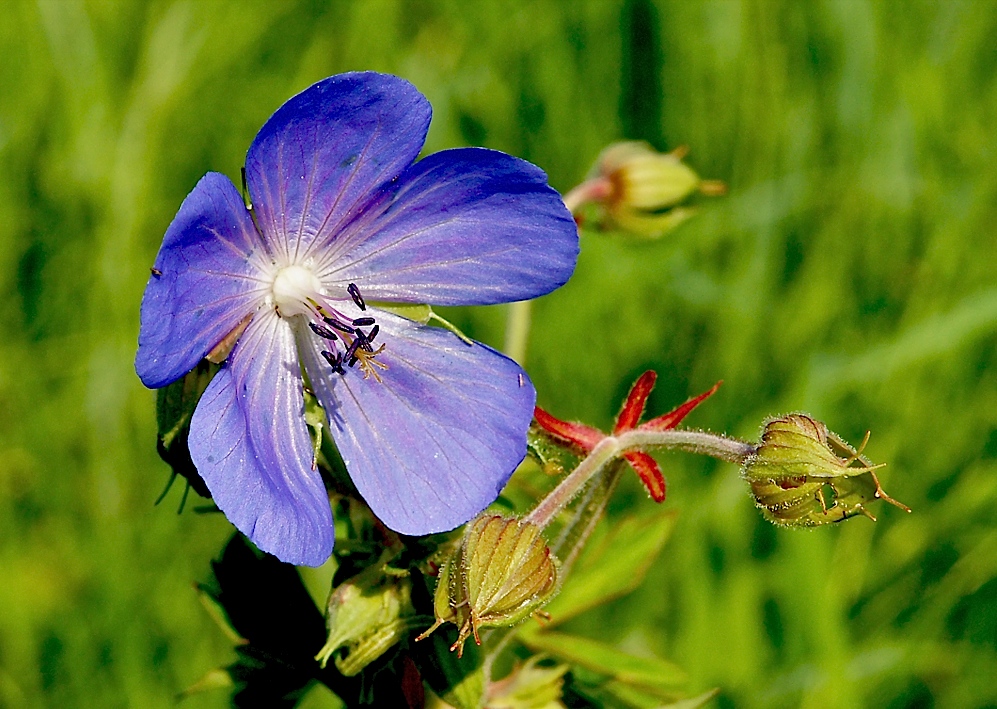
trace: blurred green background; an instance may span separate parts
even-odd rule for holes
[[[571,623],[575,631],[675,661],[690,673],[690,692],[721,686],[717,707],[997,707],[997,154],[997,4],[990,2],[745,2],[372,0],[368,2],[12,2],[0,19],[0,616],[0,707],[173,707],[176,693],[235,656],[192,590],[231,531],[220,515],[177,514],[181,485],[153,506],[169,475],[155,453],[154,395],[132,373],[141,293],[164,231],[186,193],[208,169],[235,178],[255,132],[284,99],[322,77],[346,70],[373,69],[406,76],[428,96],[436,111],[426,151],[471,144],[504,150],[536,162],[562,192],[581,180],[602,146],[624,137],[648,140],[661,150],[685,144],[700,175],[729,182],[729,196],[700,203],[701,214],[661,241],[641,242],[585,231],[577,274],[566,287],[536,303],[528,364],[543,406],[558,416],[608,427],[630,383],[647,367],[661,375],[648,410],[657,415],[724,378],[722,388],[687,423],[754,439],[766,415],[804,409],[856,444],[870,428],[869,457],[890,463],[882,477],[887,491],[915,509],[912,516],[882,505],[878,524],[862,519],[810,532],[777,530],[760,518],[733,466],[676,454],[660,457],[671,487],[665,507],[679,514],[675,531],[640,591]],[[497,307],[448,313],[472,336],[500,345],[505,311]],[[653,506],[631,475],[612,502],[614,517]],[[191,697],[183,707],[225,707],[228,695],[221,691]]]

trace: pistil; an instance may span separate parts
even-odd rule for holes
[[[377,369],[386,370],[388,366],[374,358],[386,348],[383,344],[375,350],[372,344],[379,331],[374,317],[367,315],[354,318],[348,316],[339,309],[337,301],[351,302],[363,312],[367,309],[366,303],[357,285],[351,282],[346,289],[348,298],[334,298],[329,296],[316,276],[307,268],[295,265],[286,267],[277,272],[272,288],[273,305],[278,315],[287,319],[300,315],[305,317],[312,332],[324,341],[326,348],[320,352],[335,373],[346,375],[346,369],[358,365],[365,379],[372,378],[381,383]]]

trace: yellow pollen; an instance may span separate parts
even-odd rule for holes
[[[362,348],[357,348],[354,354],[357,358],[360,369],[363,373],[365,381],[372,376],[379,383],[383,382],[375,367],[385,370],[389,369],[388,365],[375,359],[376,355],[380,354],[385,348],[385,344],[381,344],[377,349],[372,352],[368,352]]]

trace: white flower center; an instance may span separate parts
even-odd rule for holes
[[[348,369],[358,365],[365,379],[372,378],[381,383],[381,377],[377,370],[387,370],[389,365],[375,359],[385,348],[384,344],[374,345],[380,329],[355,283],[350,283],[342,297],[336,298],[325,292],[321,282],[308,267],[298,265],[291,265],[279,269],[273,279],[270,300],[279,316],[287,320],[301,315],[313,334],[319,338],[320,346],[319,352],[335,373],[346,375]],[[344,305],[356,312],[349,316],[343,309]]]
[[[272,292],[274,304],[281,317],[288,318],[298,315],[314,316],[317,303],[322,297],[322,285],[318,278],[307,268],[296,265],[291,265],[283,268],[277,273],[272,286]]]

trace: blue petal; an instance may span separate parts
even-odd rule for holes
[[[469,520],[493,502],[526,452],[526,433],[534,411],[535,389],[519,365],[482,344],[467,345],[448,331],[421,325],[371,308],[379,323],[386,349],[376,357],[389,368],[379,372],[383,382],[363,378],[358,369],[348,369],[346,376],[334,374],[317,358],[314,342],[301,351],[312,386],[330,418],[331,432],[358,491],[376,514],[389,528],[404,534],[418,535],[450,530]]]
[[[265,294],[266,285],[260,278],[261,265],[268,261],[259,238],[239,193],[228,178],[218,173],[207,173],[184,201],[166,233],[143,297],[136,371],[145,385],[152,388],[165,386],[190,370],[250,313],[257,308]]]
[[[316,566],[327,561],[335,541],[329,500],[319,472],[312,468],[313,449],[304,418],[301,374],[290,326],[272,313],[262,313],[253,320],[226,364],[211,381],[192,417],[189,439],[190,455],[216,503],[229,520],[261,549],[288,563]]]
[[[551,291],[566,282],[575,267],[579,248],[577,227],[558,193],[549,187],[543,171],[529,163],[497,151],[471,148],[439,152],[418,162],[399,178],[391,204],[350,224],[322,256],[316,269],[324,283],[357,284],[365,296],[379,300],[454,305],[488,304],[533,298]]]
[[[344,221],[363,211],[379,186],[397,177],[417,156],[423,144],[431,116],[431,108],[427,100],[407,81],[393,76],[368,72],[340,74],[316,83],[281,106],[258,133],[247,155],[247,180],[262,230],[288,262],[301,262],[313,246],[323,244],[336,235]]]

